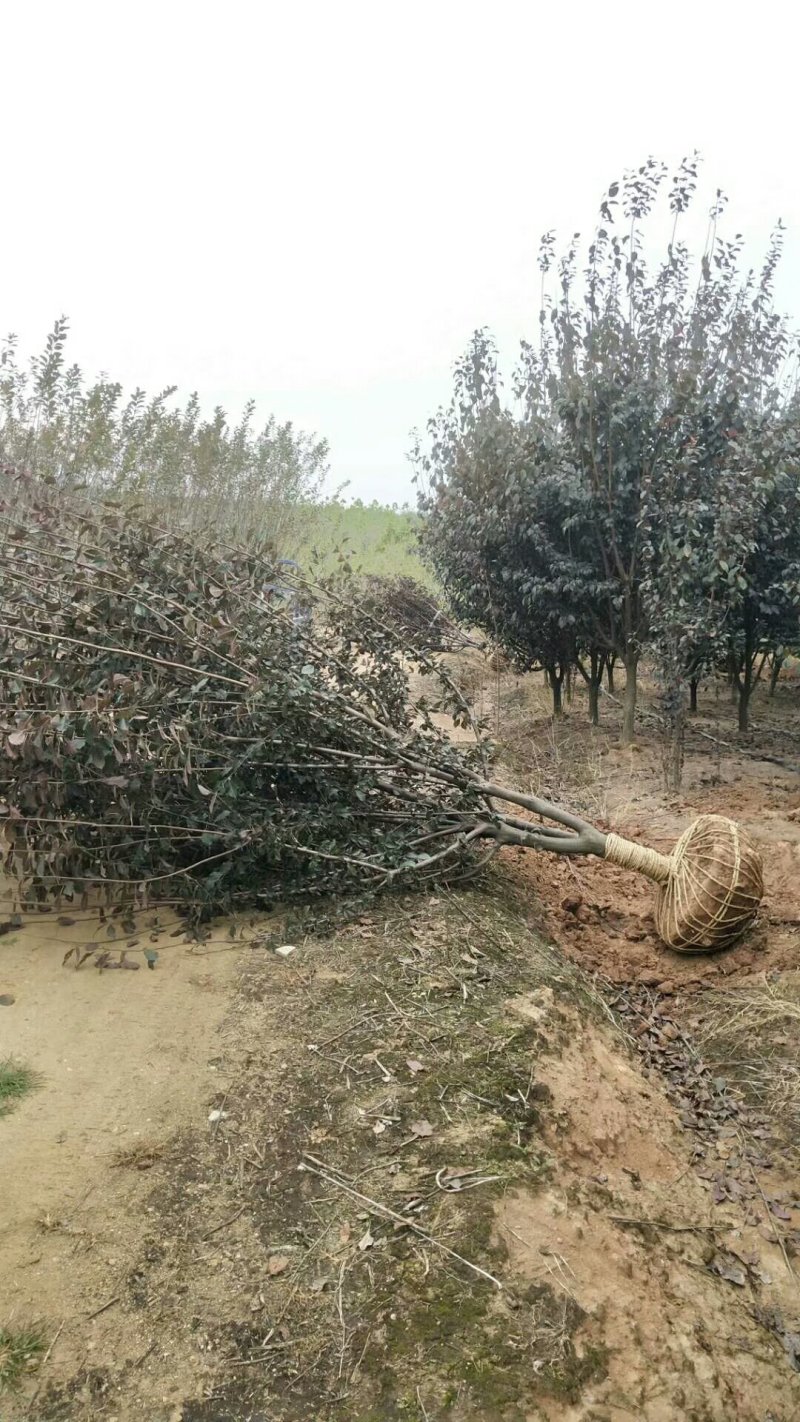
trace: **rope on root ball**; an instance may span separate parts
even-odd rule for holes
[[[685,952],[706,952],[728,946],[752,924],[763,896],[763,876],[761,858],[750,837],[733,821],[718,815],[702,815],[685,831],[669,857],[611,834],[606,837],[605,858],[623,868],[637,869],[660,884],[655,910],[656,927],[660,937],[671,948]]]

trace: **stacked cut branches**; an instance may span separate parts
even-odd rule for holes
[[[485,778],[486,746],[477,733],[474,752],[457,751],[432,715],[446,708],[464,723],[469,713],[437,660],[402,643],[392,628],[365,614],[336,580],[302,588],[311,619],[299,625],[286,603],[271,596],[276,571],[269,559],[158,528],[108,503],[88,506],[20,477],[9,478],[0,508],[0,772],[0,820],[4,874],[19,909],[55,902],[179,903],[198,915],[433,875],[470,872],[497,840],[602,853],[603,837],[559,810],[560,830],[499,813],[497,796],[536,814],[538,801],[494,789]],[[409,703],[400,649],[427,675],[428,697]]]
[[[365,577],[361,605],[363,610],[390,628],[403,643],[430,651],[458,651],[477,644],[448,616],[442,604],[433,592],[411,577],[405,576],[390,577],[372,574]]]

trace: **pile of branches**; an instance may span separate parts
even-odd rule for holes
[[[223,911],[474,871],[499,840],[561,849],[577,830],[550,830],[499,814],[495,794],[536,811],[538,802],[497,790],[486,781],[488,746],[477,732],[474,751],[456,750],[432,715],[447,708],[464,725],[470,712],[435,658],[406,644],[357,606],[341,581],[297,586],[310,615],[299,622],[288,604],[264,591],[288,576],[270,553],[222,547],[141,520],[111,503],[87,506],[16,476],[0,503],[0,845],[15,912],[61,902],[88,908],[99,901],[139,908],[157,901],[182,906],[198,919]],[[424,673],[428,695],[410,702],[403,661]]]
[[[434,593],[412,577],[398,576],[367,575],[363,580],[360,602],[363,613],[388,627],[403,644],[431,651],[443,652],[463,650],[470,646],[477,646],[449,616]]]

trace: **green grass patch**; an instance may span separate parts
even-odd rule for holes
[[[17,1386],[25,1374],[33,1370],[44,1350],[44,1336],[41,1328],[33,1327],[15,1330],[0,1327],[0,1393],[8,1391]]]
[[[39,1084],[39,1079],[36,1073],[24,1064],[10,1058],[0,1061],[0,1116],[7,1114],[19,1101]]]

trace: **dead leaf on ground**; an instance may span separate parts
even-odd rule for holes
[[[425,1120],[421,1120],[411,1123],[410,1128],[413,1135],[422,1138],[433,1136],[434,1131],[433,1127],[429,1121]]]
[[[270,1277],[276,1276],[282,1273],[288,1268],[290,1261],[288,1257],[284,1255],[274,1255],[268,1260],[267,1271]]]

